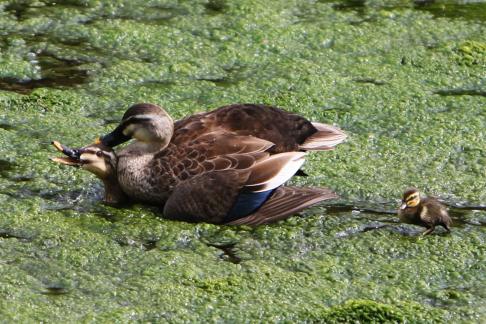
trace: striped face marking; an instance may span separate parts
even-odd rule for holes
[[[111,174],[113,171],[112,163],[111,162],[116,160],[116,157],[113,152],[109,152],[103,151],[97,148],[86,148],[80,156],[81,167],[84,169],[93,173],[100,178],[104,178]]]
[[[419,192],[414,192],[404,198],[407,207],[416,207],[420,202],[420,196]]]

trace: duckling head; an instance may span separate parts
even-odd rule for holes
[[[174,131],[174,124],[172,118],[160,107],[156,105],[147,103],[140,103],[132,106],[125,112],[119,125],[113,131],[106,135],[100,137],[100,142],[107,147],[113,147],[129,140],[133,138],[140,142],[155,145],[161,148],[165,148],[169,143]]]
[[[421,200],[420,196],[420,192],[415,188],[410,188],[405,191],[403,195],[402,202],[400,209],[403,210],[403,209],[416,207],[420,202]]]
[[[121,188],[117,178],[117,164],[118,158],[111,148],[105,146],[101,143],[95,143],[79,149],[73,149],[54,141],[52,144],[66,156],[60,157],[52,158],[53,161],[67,165],[79,167],[94,174],[103,181],[105,190],[104,198],[104,202],[111,205],[115,205],[126,202],[128,199],[126,195]]]
[[[111,148],[99,143],[92,144],[78,149],[73,149],[54,141],[52,144],[60,151],[66,155],[63,157],[52,158],[53,161],[63,164],[82,168],[94,174],[99,178],[103,180],[116,176],[117,157]]]

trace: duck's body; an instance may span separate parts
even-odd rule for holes
[[[127,195],[130,199],[164,206],[164,215],[168,218],[189,221],[202,221],[211,223],[258,224],[272,222],[286,217],[312,204],[337,197],[331,190],[280,187],[301,168],[307,150],[328,150],[344,140],[345,134],[337,128],[319,123],[312,123],[300,116],[286,112],[278,108],[261,105],[234,105],[222,107],[211,112],[194,115],[173,123],[171,118],[159,107],[149,104],[139,104],[129,108],[124,115],[120,124],[113,132],[101,138],[102,146],[111,147],[132,138],[136,140],[116,154],[116,169],[110,181],[104,180],[106,193],[121,188],[123,195],[107,194],[113,204],[122,201]]]
[[[420,197],[420,194],[417,189],[412,188],[405,192],[402,200],[402,204],[398,212],[399,216],[401,222],[421,226],[427,228],[422,235],[427,235],[433,232],[436,226],[440,225],[450,232],[450,226],[452,225],[452,221],[444,205],[443,205],[436,199],[432,197]]]
[[[141,134],[146,138],[134,142],[118,152],[118,176],[121,187],[129,196],[141,201],[153,203],[161,203],[166,201],[176,186],[181,182],[203,173],[228,169],[240,169],[257,160],[278,153],[291,152],[303,159],[303,155],[297,151],[316,149],[332,149],[336,141],[341,142],[344,138],[335,127],[314,123],[323,130],[318,130],[313,124],[302,117],[277,108],[261,105],[232,105],[219,108],[213,111],[190,116],[175,123],[173,129],[173,135],[169,143],[158,140],[148,140],[147,134]],[[131,107],[123,118],[123,122],[134,116],[156,116],[160,119],[168,117],[159,107],[148,104],[140,104]],[[319,139],[321,135],[327,135],[326,141],[313,143],[312,135],[317,134],[315,138]],[[156,128],[163,130],[165,122],[159,119],[160,125]],[[242,158],[246,164],[238,166],[234,163],[242,163]],[[167,125],[172,121],[167,118]]]

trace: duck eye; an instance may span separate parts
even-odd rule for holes
[[[101,157],[102,155],[102,151],[97,151],[96,154],[97,157]]]

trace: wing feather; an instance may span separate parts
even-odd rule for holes
[[[287,218],[300,211],[310,206],[326,200],[339,198],[336,194],[330,190],[325,188],[310,188],[288,187],[279,187],[261,208],[251,215],[244,217],[228,223],[226,225],[250,225],[254,226],[264,224],[269,224]]]
[[[258,162],[251,168],[252,172],[246,184],[250,191],[259,192],[274,189],[286,182],[297,172],[305,161],[304,157],[306,153],[302,152],[287,152],[273,155],[264,160]]]

